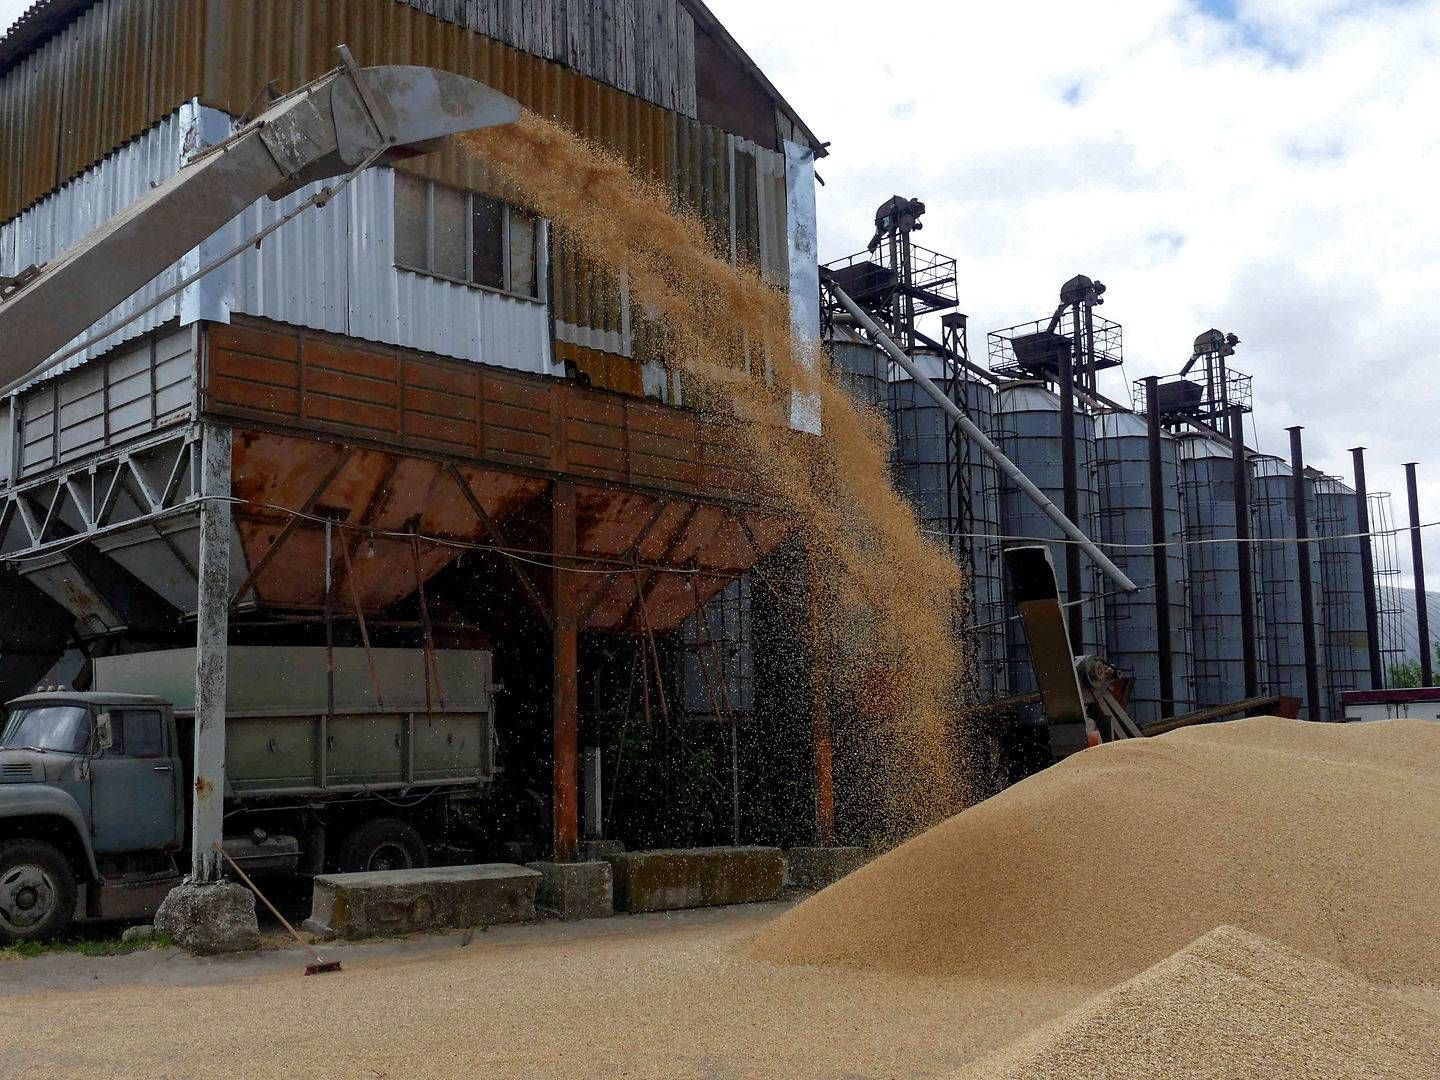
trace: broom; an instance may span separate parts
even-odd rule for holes
[[[222,846],[218,842],[213,846],[246,885],[282,924],[309,955],[312,962],[306,966],[304,974],[308,976],[320,974],[340,972],[342,969],[339,961],[326,961],[320,955],[298,932],[258,888]]]

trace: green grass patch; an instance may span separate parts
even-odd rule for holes
[[[117,937],[107,938],[65,938],[44,942],[26,942],[0,947],[0,962],[31,959],[47,955],[70,953],[91,957],[104,957],[124,955],[151,950],[171,947],[173,942],[168,935],[157,934],[141,940],[126,942]]]

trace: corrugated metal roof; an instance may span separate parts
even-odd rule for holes
[[[586,62],[594,42],[575,40],[557,41],[553,25],[540,25],[547,20],[515,20],[522,33],[505,34],[496,21],[500,12],[525,9],[528,5],[438,3],[434,0],[404,0],[437,16],[461,22],[500,40],[515,38],[511,43],[527,52],[556,60],[596,78],[608,72],[607,82],[651,100],[671,99],[661,103],[693,116],[694,86],[694,53],[693,46],[677,59],[690,63],[689,88],[656,86],[654,64],[637,67],[635,57],[616,56],[593,64]],[[0,36],[0,76],[97,4],[100,0],[37,0]],[[822,158],[827,152],[824,145],[749,55],[702,0],[679,0],[679,7],[688,12],[694,24],[714,37],[742,69],[753,77]]]
[[[95,4],[99,0],[37,0],[14,21],[0,40],[0,75]]]

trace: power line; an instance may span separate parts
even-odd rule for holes
[[[1410,526],[1389,530],[1374,530],[1370,532],[1306,537],[1260,538],[1252,537],[1243,542],[1251,545],[1270,544],[1274,545],[1331,543],[1340,541],[1394,537],[1412,532]],[[952,533],[942,530],[922,529],[925,535],[949,539],[984,540],[1014,543],[1055,544],[1078,544],[1078,541],[1062,538],[976,533]],[[1157,548],[1191,547],[1242,543],[1238,537],[1174,541],[1160,544],[1148,543],[1128,543],[1093,541],[1097,547],[1121,550],[1153,551]],[[1420,525],[1421,530],[1440,527],[1440,521]]]

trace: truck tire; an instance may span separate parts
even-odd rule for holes
[[[47,939],[60,933],[72,922],[77,898],[76,876],[68,860],[60,851],[48,843],[32,840],[14,840],[0,843],[0,944],[13,944]]]
[[[411,826],[396,819],[373,819],[359,826],[348,835],[341,847],[338,860],[340,871],[348,873],[389,871],[424,868],[427,864],[426,848],[420,834]]]

